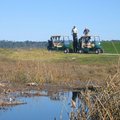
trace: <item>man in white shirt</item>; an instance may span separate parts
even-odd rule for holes
[[[73,51],[76,52],[77,52],[77,44],[78,46],[77,37],[78,31],[76,27],[77,26],[73,26],[72,30],[73,42]]]

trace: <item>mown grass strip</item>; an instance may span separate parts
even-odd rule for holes
[[[101,44],[102,48],[103,47],[105,53],[119,53],[120,55],[120,41],[105,41],[101,42]],[[117,50],[117,51],[116,52],[116,50]]]

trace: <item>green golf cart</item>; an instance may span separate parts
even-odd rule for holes
[[[66,53],[70,52],[72,49],[72,42],[69,38],[69,36],[63,36],[57,35],[53,35],[53,37],[52,35],[48,41],[48,44],[47,49],[50,50],[60,51],[64,51]]]
[[[103,53],[103,51],[100,41],[100,36],[81,36],[79,40],[78,48],[78,52],[81,53],[97,53],[95,54]]]

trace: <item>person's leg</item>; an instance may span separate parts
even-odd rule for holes
[[[78,50],[78,44],[76,40],[76,54]]]
[[[75,53],[76,50],[75,41],[73,41],[73,52]]]
[[[77,52],[78,45],[77,40],[76,38],[75,43],[75,52]]]

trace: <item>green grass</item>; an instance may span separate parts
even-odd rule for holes
[[[118,59],[119,56],[112,55],[96,54],[75,54],[73,53],[69,54],[65,54],[62,52],[50,52],[44,49],[28,49],[30,50],[26,49],[0,49],[0,57],[3,58],[7,58],[13,60],[24,60],[35,61],[52,62],[76,62],[82,64],[104,64],[102,65],[107,64],[115,63],[119,60]]]
[[[105,53],[115,53],[113,54],[119,53],[120,55],[120,41],[104,41],[100,43],[102,44],[101,45],[103,48]]]

